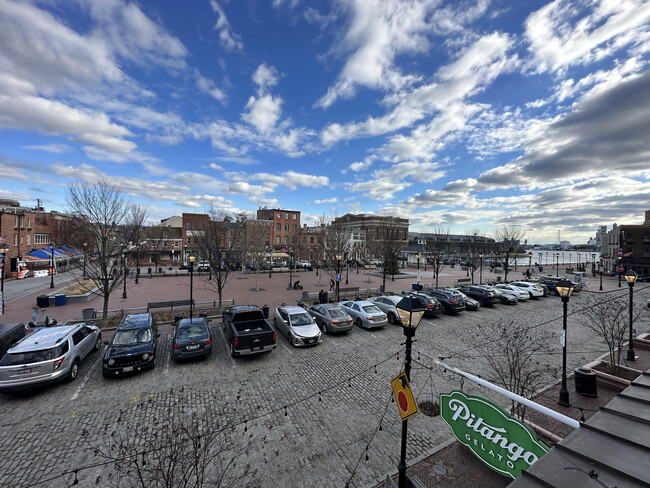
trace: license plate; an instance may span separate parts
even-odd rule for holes
[[[31,373],[31,369],[29,368],[25,368],[27,369],[22,369],[17,371],[17,374],[20,375],[30,374]]]
[[[199,345],[190,345],[186,347],[188,348],[186,349],[191,350],[195,350],[199,348]]]
[[[134,370],[133,366],[123,367],[123,372],[129,372]]]

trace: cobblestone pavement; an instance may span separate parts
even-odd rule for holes
[[[232,359],[228,353],[219,318],[211,322],[217,348],[207,360],[177,364],[170,360],[170,336],[164,333],[160,338],[156,369],[136,376],[112,381],[101,377],[101,353],[92,355],[82,364],[77,381],[29,393],[0,396],[1,429],[0,434],[0,486],[62,487],[71,485],[75,475],[44,482],[60,473],[97,462],[81,435],[86,429],[90,444],[100,442],[100,427],[113,425],[124,414],[132,421],[150,422],[150,411],[133,407],[147,398],[162,404],[170,403],[182,385],[205,423],[233,427],[231,433],[249,444],[246,459],[255,470],[246,481],[245,486],[327,487],[372,486],[397,469],[401,425],[395,404],[391,404],[390,380],[403,368],[403,331],[394,325],[371,331],[356,328],[346,335],[326,336],[320,346],[301,349],[290,346],[284,337],[278,337],[278,349],[263,356]],[[562,310],[560,299],[549,297],[507,306],[503,305],[422,321],[415,336],[411,385],[419,401],[434,398],[438,393],[462,387],[467,391],[482,394],[507,407],[505,400],[434,367],[431,359],[443,356],[448,363],[476,374],[491,376],[475,348],[473,329],[479,325],[489,331],[496,324],[516,319],[536,328],[540,342],[548,344],[549,354],[539,355],[540,368],[547,368],[546,383],[556,382],[549,370],[561,364],[559,336]],[[410,419],[407,458],[411,460],[426,454],[452,437],[443,420],[419,415]],[[570,370],[599,356],[605,349],[588,331],[576,324],[571,315],[569,319],[568,366]],[[79,470],[78,477],[82,486],[105,485],[111,465]],[[587,293],[572,295],[568,312],[576,312],[584,303]],[[650,312],[645,310],[636,330],[650,330]],[[603,296],[627,298],[627,288]],[[646,291],[637,295],[638,304],[645,306]]]

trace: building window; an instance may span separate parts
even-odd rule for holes
[[[296,220],[297,219],[297,215],[295,212],[293,215],[293,219]]]
[[[297,236],[294,235],[292,238],[292,242],[295,244],[297,241]]]
[[[289,224],[285,224],[285,231],[289,231]]]
[[[51,241],[50,235],[46,234],[35,234],[34,239],[34,244],[49,244]]]
[[[191,244],[191,238],[189,237],[186,238],[186,243],[187,245]]]
[[[189,230],[191,229],[191,224],[192,223],[188,222],[186,224],[186,229]]]
[[[282,214],[280,213],[282,212],[277,212],[277,218],[280,219],[281,219]]]
[[[180,245],[180,241],[175,241],[174,243],[174,247],[178,248]]]
[[[167,241],[163,241],[163,248],[166,248],[168,244],[168,243]]]
[[[297,232],[297,224],[293,224],[293,232]]]
[[[288,220],[289,218],[289,213],[285,213],[285,219]]]
[[[30,236],[28,233],[26,236],[26,245],[28,245],[29,247],[30,243]]]
[[[285,244],[289,244],[289,236],[285,236],[284,241]]]
[[[314,238],[312,235],[310,238],[310,243],[313,244],[314,244]]]
[[[281,236],[276,236],[276,242],[277,244],[281,244]]]
[[[30,228],[31,228],[31,218],[28,218],[28,222],[27,227]]]
[[[162,237],[164,238],[168,237],[168,234],[166,230],[165,229],[162,233]]]
[[[269,235],[270,235],[270,226],[267,226],[266,229],[266,234]]]
[[[281,224],[279,223],[276,224],[276,229],[277,231],[281,231]]]
[[[17,234],[14,234],[13,237],[13,245],[16,246],[18,245],[18,238]]]

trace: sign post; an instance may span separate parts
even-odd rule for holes
[[[415,400],[405,371],[401,371],[391,382],[396,403],[401,417],[403,421],[418,413],[418,408]]]
[[[548,451],[548,446],[541,442],[533,431],[493,402],[485,398],[460,391],[454,391],[447,394],[440,394],[440,407],[441,417],[451,428],[457,439],[469,448],[476,457],[493,470],[505,476],[515,479]]]

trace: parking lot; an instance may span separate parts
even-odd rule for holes
[[[381,329],[368,331],[356,327],[345,335],[325,336],[321,345],[308,348],[295,348],[279,335],[277,349],[265,355],[232,359],[228,352],[219,317],[211,322],[216,347],[209,359],[177,364],[170,359],[170,328],[162,327],[155,369],[136,376],[108,380],[101,377],[101,352],[93,354],[82,364],[77,381],[28,393],[0,396],[2,416],[0,479],[1,486],[69,486],[75,478],[72,474],[46,482],[66,470],[82,468],[77,475],[82,485],[107,485],[112,464],[84,469],[97,461],[90,446],[101,443],[101,430],[124,421],[147,424],[156,413],[157,406],[173,404],[181,395],[202,420],[216,429],[229,427],[229,434],[248,448],[242,460],[251,466],[245,486],[314,486],[371,486],[398,468],[401,422],[395,405],[391,403],[390,381],[404,366],[404,337],[400,327],[389,325]],[[503,305],[423,320],[416,332],[411,385],[418,401],[435,398],[438,393],[460,388],[487,396],[507,407],[508,402],[433,366],[431,358],[445,357],[449,364],[489,378],[491,374],[476,348],[475,327],[488,331],[514,319],[535,328],[539,341],[548,347],[538,360],[549,384],[557,380],[549,371],[561,365],[559,333],[561,329],[562,304],[559,298],[548,297],[508,306]],[[443,420],[419,414],[409,420],[408,460],[414,461],[452,437]],[[606,348],[569,316],[568,371],[599,356]],[[587,294],[583,292],[570,297],[569,312],[578,311]],[[645,310],[636,328],[640,331],[650,330],[649,312]],[[627,288],[604,295],[627,300]],[[638,304],[644,307],[647,291],[637,294]]]

